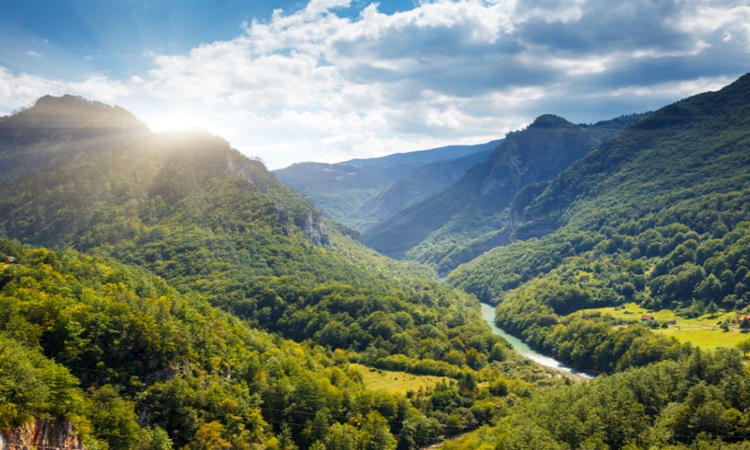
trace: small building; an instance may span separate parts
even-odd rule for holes
[[[11,264],[15,263],[15,257],[10,256],[6,258],[5,263],[7,264]]]
[[[640,320],[642,321],[640,322],[649,322],[654,320],[654,317],[651,315],[642,315]]]
[[[590,280],[590,275],[581,275],[580,277],[580,281],[585,282],[591,281]]]

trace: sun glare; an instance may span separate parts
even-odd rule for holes
[[[194,116],[182,114],[165,114],[147,119],[146,122],[151,130],[158,133],[172,131],[186,131],[198,128],[201,129],[206,128],[206,124],[200,122],[202,121]]]

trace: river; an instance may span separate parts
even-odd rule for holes
[[[595,376],[591,374],[573,369],[554,359],[532,350],[529,346],[519,339],[507,333],[502,329],[497,327],[494,322],[495,314],[495,307],[489,304],[481,303],[481,309],[482,317],[490,326],[493,332],[507,340],[519,354],[544,366],[563,372],[571,373],[586,379],[593,379]]]

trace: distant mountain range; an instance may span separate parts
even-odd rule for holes
[[[545,183],[567,168],[597,145],[640,119],[643,115],[631,115],[590,125],[576,125],[554,115],[543,115],[526,129],[510,134],[504,139],[477,146],[456,146],[369,159],[358,159],[336,164],[301,163],[274,172],[279,179],[310,199],[328,216],[361,231],[366,244],[384,254],[401,259],[406,258],[430,264],[444,275],[461,263],[467,262],[487,250],[510,241],[525,200],[542,189]],[[511,207],[518,193],[515,216]]]
[[[485,160],[502,140],[471,146],[450,146],[428,150],[395,154],[377,158],[351,160],[335,164],[309,163],[298,163],[286,168],[275,171],[276,177],[299,193],[309,198],[330,218],[362,232],[375,225],[386,221],[399,211],[439,193],[453,184],[471,167]]]

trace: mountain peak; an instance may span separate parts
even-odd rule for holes
[[[100,102],[90,101],[78,96],[66,94],[60,97],[48,95],[39,98],[33,106],[5,119],[0,125],[4,127],[37,128],[106,128],[129,129],[146,129],[145,125],[138,120],[133,114],[118,106],[110,106]]]
[[[548,128],[566,125],[571,123],[562,117],[551,114],[545,114],[540,116],[532,123],[530,127],[539,128]]]

